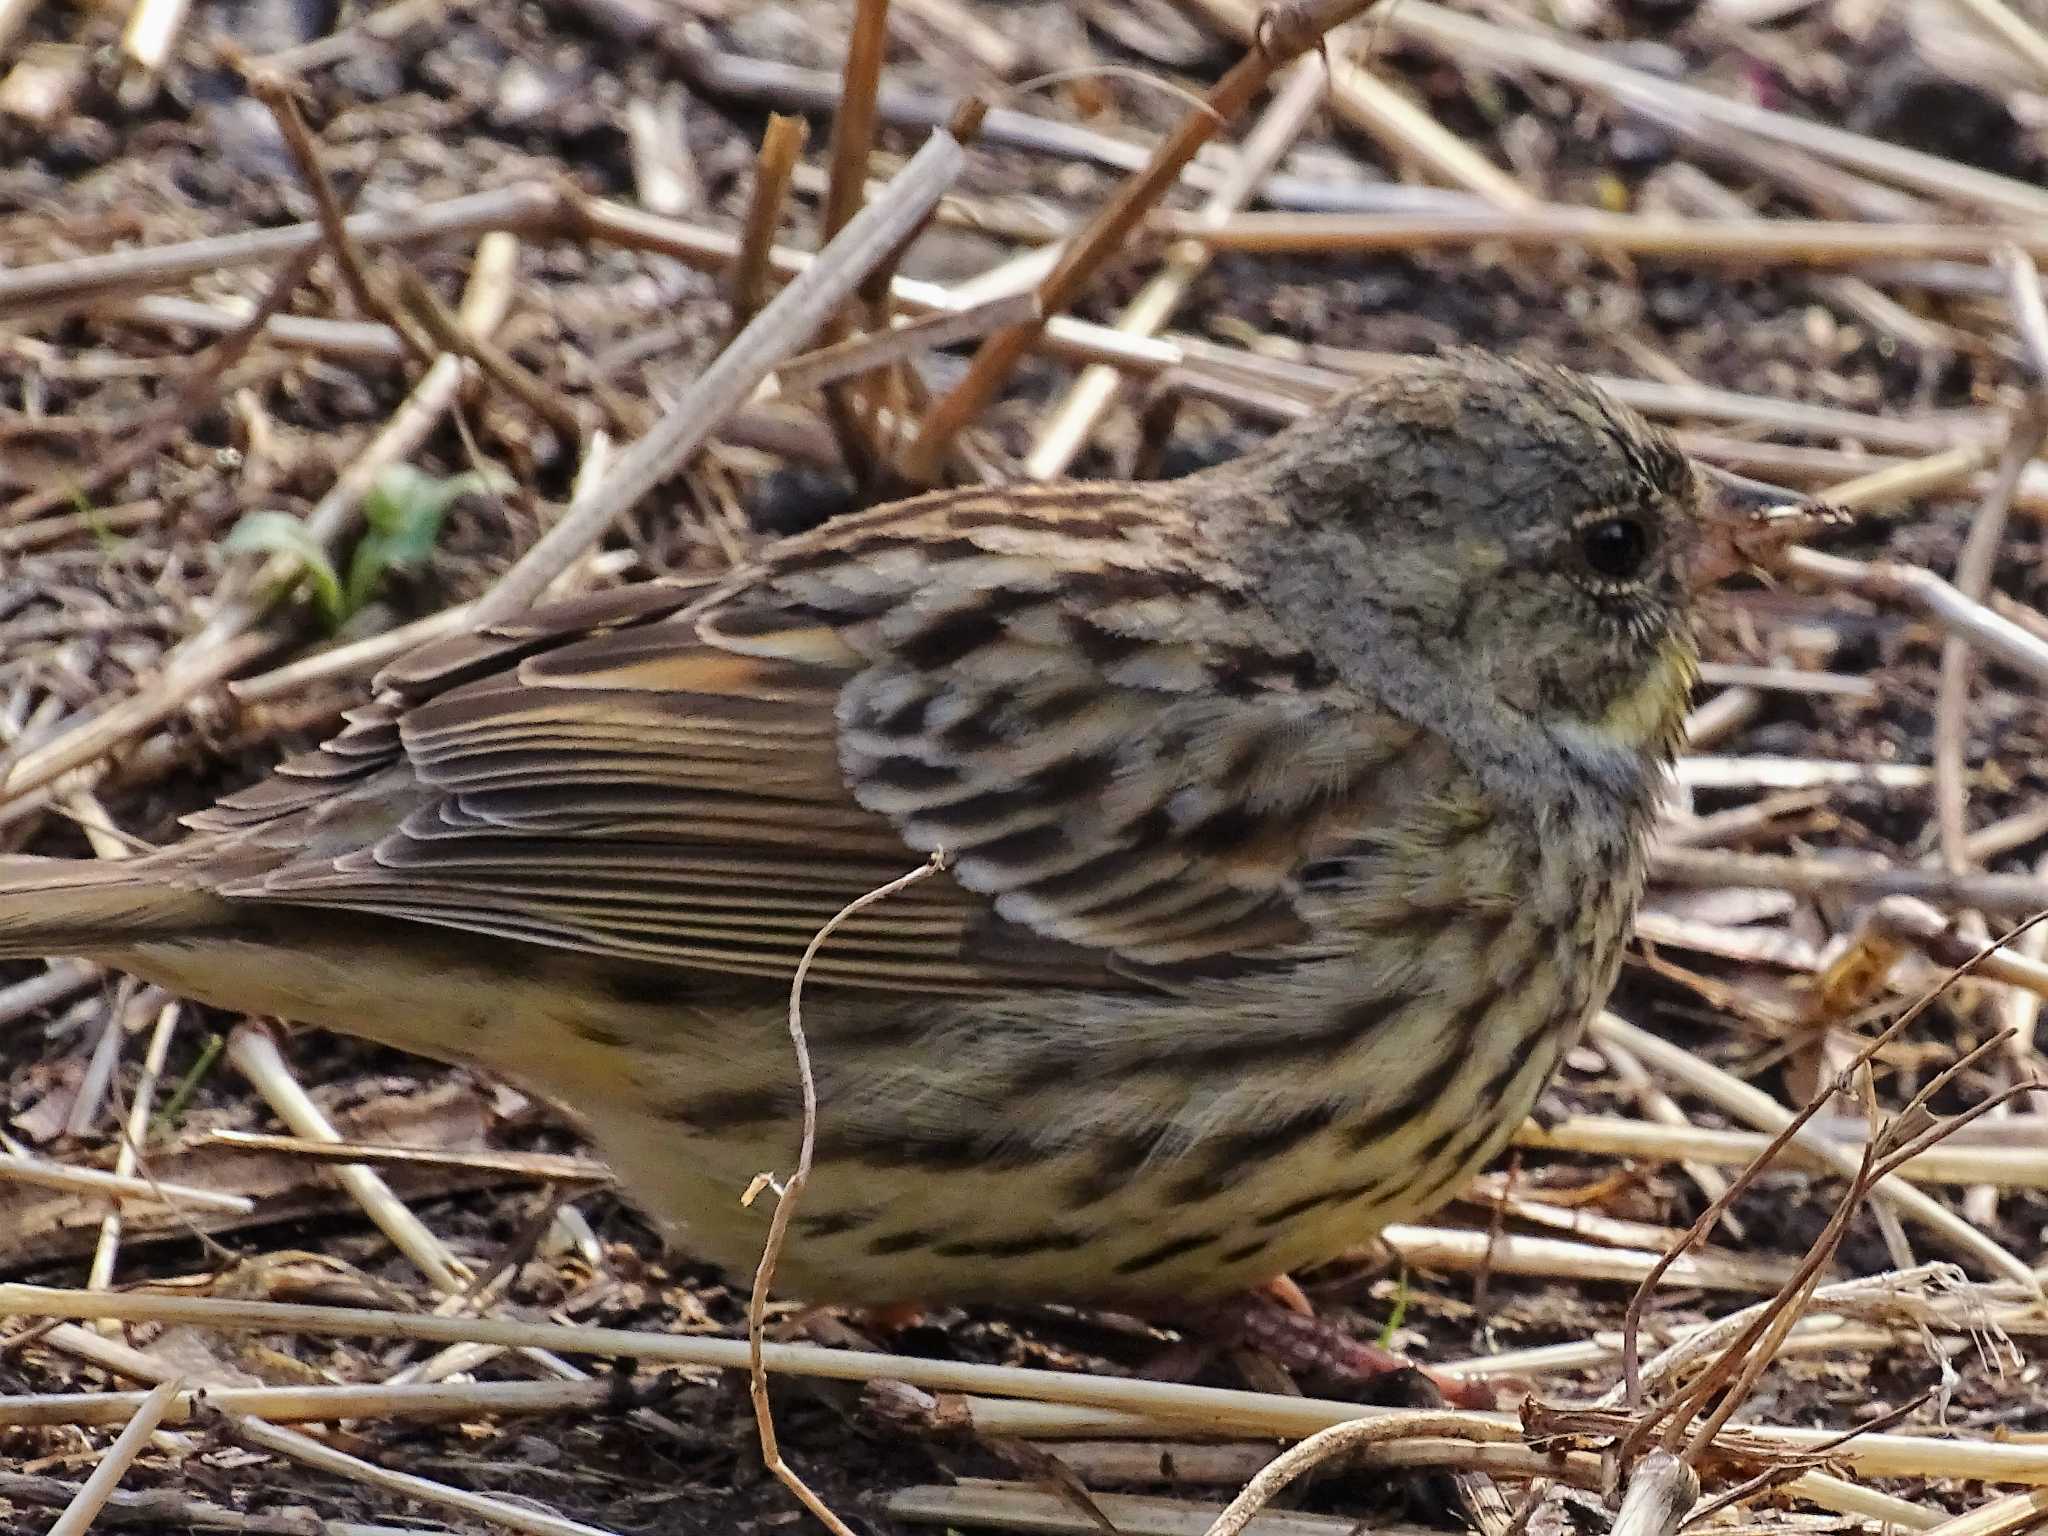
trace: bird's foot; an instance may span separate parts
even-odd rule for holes
[[[787,1336],[803,1336],[816,1343],[833,1347],[869,1350],[884,1347],[883,1342],[926,1321],[932,1308],[920,1303],[894,1303],[868,1307],[853,1307],[824,1305],[808,1307],[796,1314],[787,1327]]]
[[[1220,1350],[1244,1350],[1282,1368],[1291,1376],[1326,1385],[1326,1389],[1350,1395],[1364,1390],[1381,1397],[1403,1385],[1396,1378],[1408,1378],[1409,1396],[1417,1387],[1452,1407],[1489,1409],[1495,1406],[1491,1386],[1434,1372],[1383,1346],[1353,1337],[1336,1325],[1314,1315],[1297,1287],[1283,1277],[1284,1288],[1269,1286],[1190,1318],[1188,1331],[1200,1353],[1190,1359],[1187,1345],[1154,1363],[1170,1374],[1191,1374],[1205,1356]]]

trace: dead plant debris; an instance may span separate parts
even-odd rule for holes
[[[782,1454],[850,1527],[1329,1536],[1356,1531],[2020,1532],[2046,1514],[2048,1107],[2033,1097],[2047,927],[1985,949],[2048,899],[2047,325],[2037,269],[2048,197],[2048,46],[2039,9],[1995,0],[1390,0],[1316,43],[1337,2],[638,0],[137,3],[130,12],[0,3],[0,849],[120,857],[324,730],[405,644],[547,593],[727,567],[755,544],[924,480],[1183,470],[1231,453],[1389,354],[1476,344],[1585,368],[1715,463],[1832,495],[1865,515],[1712,611],[1707,676],[1628,977],[1499,1174],[1445,1215],[1301,1281],[1318,1312],[1495,1395],[1497,1411],[1329,1402],[1222,1359],[1184,1386],[1142,1377],[1171,1340],[1118,1316],[935,1311],[878,1340],[774,1305],[761,1320]],[[805,1519],[762,1465],[746,1388],[747,1290],[682,1263],[588,1174],[576,1128],[510,1089],[339,1038],[289,1039],[69,963],[0,974],[7,1084],[0,1161],[1,1372],[0,1529],[754,1531]]]

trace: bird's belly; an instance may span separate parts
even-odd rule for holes
[[[1385,1225],[1440,1205],[1501,1147],[1534,1102],[1585,1011],[1560,1012],[1565,999],[1529,993],[1499,997],[1433,1042],[1402,1038],[1379,1050],[1369,1041],[1321,1060],[1291,1059],[1282,1072],[1246,1067],[1231,1086],[1184,1073],[1172,1057],[1092,1075],[1081,1064],[1051,1089],[979,1098],[980,1117],[940,1112],[891,1072],[887,1051],[867,1062],[836,1060],[829,1038],[817,1043],[820,1089],[817,1157],[778,1267],[778,1292],[805,1299],[864,1303],[1051,1299],[1145,1306],[1218,1298],[1358,1246]],[[592,1123],[622,1181],[687,1250],[744,1277],[758,1261],[775,1195],[741,1201],[761,1173],[785,1177],[795,1167],[801,1124],[779,1094],[715,1089],[677,1081],[647,1064],[608,1077],[655,1090],[629,1112],[616,1100]],[[788,1045],[778,1028],[767,1033],[778,1062],[774,1081],[789,1081]],[[1049,1091],[1065,1102],[1057,1134],[1045,1135]],[[943,1052],[931,1050],[927,1077],[947,1077]]]
[[[807,1004],[820,1098],[816,1163],[779,1268],[779,1293],[819,1301],[1075,1300],[1152,1306],[1228,1295],[1277,1273],[1333,1257],[1450,1196],[1519,1124],[1586,1011],[1589,989],[1564,985],[1547,964],[1509,989],[1485,983],[1389,1009],[1382,995],[1289,979],[1276,1006],[1233,1014],[1214,1000],[998,997],[905,1004],[873,994],[820,993]],[[581,1115],[633,1198],[670,1229],[682,1248],[744,1278],[758,1261],[775,1195],[743,1200],[758,1174],[786,1177],[796,1165],[801,1123],[794,1063],[780,995],[700,1002],[679,974],[670,993],[643,985],[606,995],[539,962],[519,986],[498,966],[487,990],[449,959],[394,949],[377,968],[305,949],[255,997],[249,966],[179,950],[123,957],[166,983],[208,996],[207,975],[236,974],[236,1001],[492,1069],[548,1094]]]

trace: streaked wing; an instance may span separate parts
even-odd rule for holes
[[[1294,877],[1315,851],[1372,818],[1375,779],[1415,731],[1344,691],[1191,544],[1155,491],[1122,487],[940,496],[852,519],[773,549],[761,565],[712,590],[645,587],[419,653],[384,678],[384,697],[331,744],[202,819],[208,831],[302,850],[226,894],[358,909],[598,953],[729,973],[786,978],[818,928],[849,902],[944,848],[953,867],[866,910],[837,930],[816,961],[820,982],[951,992],[1036,985],[1146,985],[1280,955],[1307,937]]]

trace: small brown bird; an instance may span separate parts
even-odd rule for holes
[[[1568,372],[1467,355],[1403,364],[1237,461],[1169,484],[1062,484],[939,493],[831,522],[710,583],[636,585],[422,650],[394,665],[337,738],[196,818],[183,845],[119,864],[10,860],[0,871],[0,956],[85,955],[217,1006],[314,1023],[505,1074],[580,1110],[627,1186],[693,1251],[743,1273],[758,1259],[767,1214],[739,1199],[756,1173],[793,1166],[800,1091],[784,1017],[793,967],[817,931],[850,901],[946,850],[948,870],[859,912],[822,945],[804,995],[820,1105],[816,1168],[780,1269],[791,1291],[818,1301],[1072,1300],[1156,1307],[1218,1298],[1354,1246],[1386,1222],[1437,1206],[1502,1146],[1612,983],[1644,875],[1644,841],[1694,676],[1693,597],[1800,514],[1690,462],[1667,437]]]

